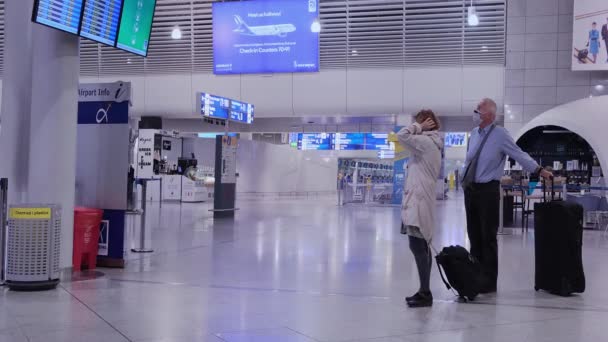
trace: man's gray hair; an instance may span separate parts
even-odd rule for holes
[[[489,98],[485,98],[481,101],[484,103],[488,105],[489,105],[490,109],[495,116],[497,113],[497,105],[495,101]]]

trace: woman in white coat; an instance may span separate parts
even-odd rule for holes
[[[407,178],[405,184],[402,207],[402,221],[409,238],[409,244],[417,265],[420,281],[419,291],[414,295],[405,299],[409,307],[421,307],[432,306],[433,299],[429,284],[432,262],[432,256],[429,246],[431,242],[435,223],[436,199],[436,185],[441,167],[441,153],[443,146],[443,140],[439,133],[440,123],[431,110],[422,110],[416,115],[414,123],[398,132],[398,141],[403,147],[411,151],[411,156],[408,162]]]

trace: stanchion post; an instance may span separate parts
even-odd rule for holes
[[[7,218],[7,203],[8,181],[7,177],[0,179],[0,285],[5,285],[5,274],[6,252],[6,240]]]
[[[142,210],[140,221],[140,241],[139,248],[135,248],[131,249],[132,252],[137,253],[150,253],[154,250],[145,248],[145,242],[146,222],[146,218],[147,210],[146,212],[147,202],[147,180],[142,178],[141,183],[142,187],[141,212]]]

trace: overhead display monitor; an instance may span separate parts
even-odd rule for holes
[[[85,0],[80,32],[80,36],[108,45],[115,46],[123,0]]]
[[[467,145],[467,133],[446,133],[445,135],[444,146],[447,147],[466,147]]]
[[[572,70],[608,70],[608,1],[604,0],[574,0],[573,38]]]
[[[34,7],[32,20],[37,23],[41,24],[70,33],[74,34],[78,33],[83,6],[83,0],[36,0],[34,3]],[[25,0],[17,0],[21,2]]]
[[[328,133],[298,133],[298,150],[333,150],[334,148],[332,140],[334,139],[334,134]]]
[[[238,101],[234,100],[231,100],[230,115],[230,120],[237,122],[248,124],[252,124],[254,117],[254,106],[251,104]]]
[[[213,2],[213,36],[214,74],[270,73],[315,72],[319,71],[319,35],[320,29],[318,5],[318,0],[254,0],[248,1]]]
[[[394,146],[388,140],[388,133],[367,133],[365,136],[365,150],[394,150]]]
[[[365,149],[365,133],[335,133],[335,139],[334,148],[337,150],[361,150]]]
[[[230,110],[230,100],[225,98],[213,95],[206,93],[199,93],[199,95],[197,98],[201,115],[205,117],[226,120],[229,118]]]
[[[200,114],[205,117],[226,120],[248,124],[252,124],[254,119],[254,105],[247,103],[206,93],[197,93],[197,106],[200,110]]]
[[[150,37],[156,4],[156,0],[124,0],[117,40],[116,47],[141,56],[147,56]]]

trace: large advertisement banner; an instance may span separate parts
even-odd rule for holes
[[[573,38],[573,47],[572,70],[608,70],[608,1],[604,0],[575,0],[574,5]]]
[[[265,0],[267,1],[219,2],[213,2],[213,32],[214,74],[221,74],[293,72],[315,72],[319,70],[319,37],[320,25],[318,17],[318,0]]]

